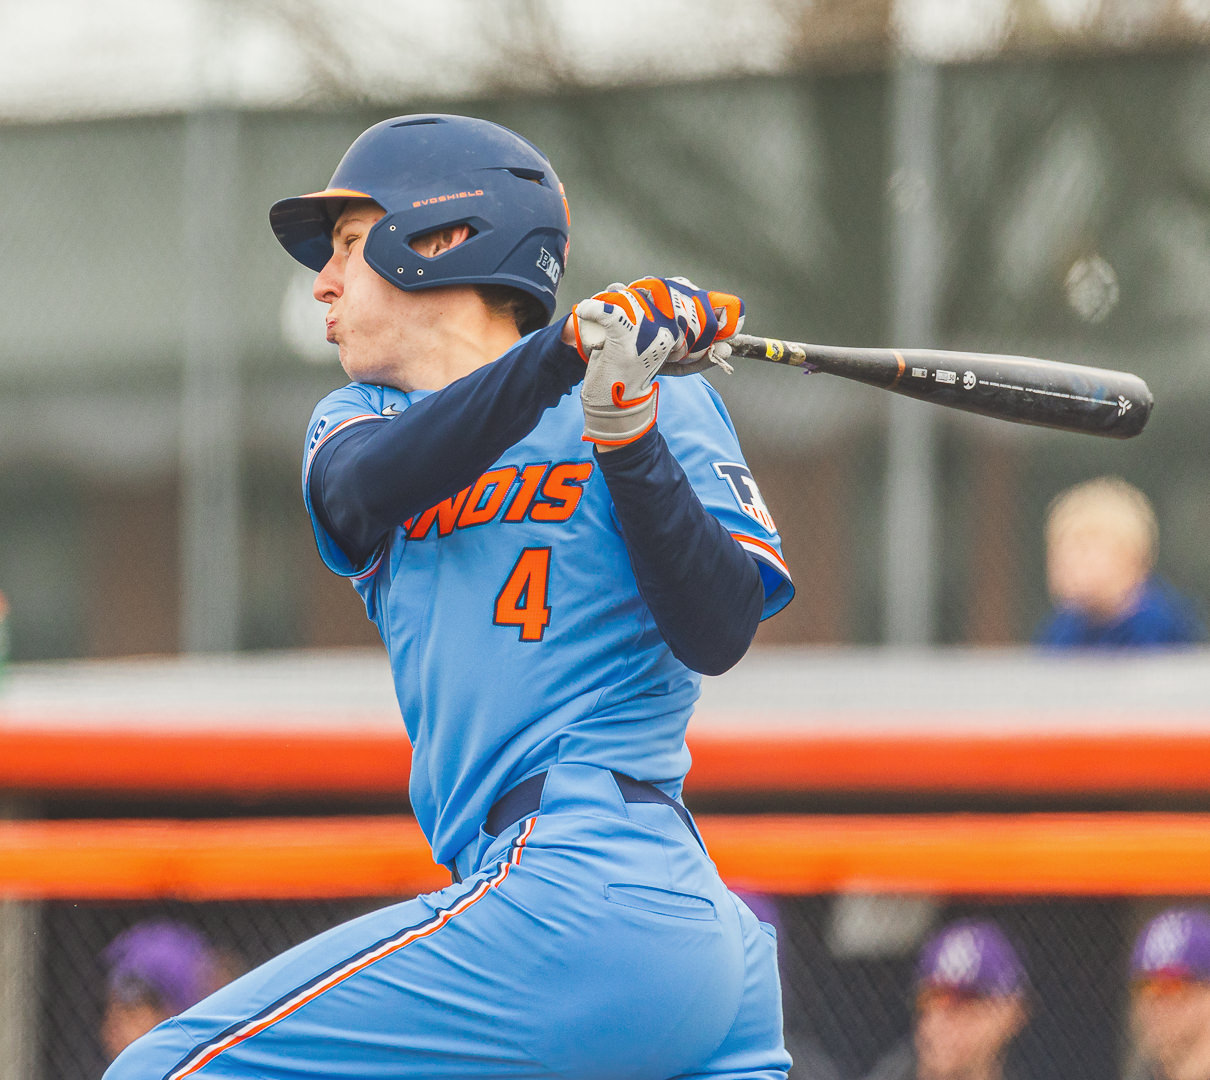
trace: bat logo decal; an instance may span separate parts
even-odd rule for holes
[[[975,387],[977,383],[977,377],[973,371],[968,370],[964,372],[962,381],[964,389],[969,391]]]
[[[1132,402],[1127,398],[1125,396],[1119,395],[1118,400],[1118,417],[1124,416],[1127,411],[1132,407]]]

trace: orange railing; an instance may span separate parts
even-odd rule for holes
[[[723,877],[736,888],[794,894],[854,891],[972,895],[1129,895],[1210,894],[1210,814],[833,815],[703,815],[699,826]],[[409,895],[449,884],[449,876],[433,863],[423,838],[411,817],[273,818],[213,821],[12,821],[0,823],[0,898],[171,898],[188,900],[305,898]]]
[[[888,735],[876,733],[850,736],[761,730],[737,724],[733,732],[698,731],[689,737],[694,763],[687,787],[690,796],[816,792],[928,792],[1055,796],[1149,792],[1194,794],[1210,792],[1210,733],[1122,734]],[[362,730],[348,733],[226,729],[195,731],[2,727],[0,731],[0,792],[270,796],[405,795],[411,750],[402,731]]]

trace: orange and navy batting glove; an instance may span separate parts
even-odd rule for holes
[[[743,300],[733,294],[704,290],[682,277],[661,278],[645,277],[630,283],[629,288],[645,297],[656,311],[676,323],[678,343],[659,374],[683,375],[706,370],[712,365],[720,366],[729,373],[733,370],[727,362],[732,349],[725,341],[741,330],[745,315]]]
[[[652,382],[657,372],[664,366],[677,343],[678,332],[676,322],[652,306],[645,296],[623,285],[613,284],[607,290],[577,304],[571,318],[577,348],[588,366],[580,389],[585,421],[583,439],[604,447],[615,447],[634,442],[653,426],[657,413],[658,387]]]

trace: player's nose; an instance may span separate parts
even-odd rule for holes
[[[313,297],[322,303],[330,303],[341,295],[343,290],[343,283],[335,255],[333,256],[316,277],[313,288]]]

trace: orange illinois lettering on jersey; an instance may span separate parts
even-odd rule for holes
[[[448,499],[425,511],[407,523],[406,528],[407,539],[422,539],[427,536],[436,521],[440,536],[447,536],[455,529],[459,515],[471,489],[467,488]]]
[[[538,488],[550,465],[549,461],[544,463],[527,465],[521,470],[521,484],[516,494],[511,501],[502,518],[505,522],[519,522],[525,519]]]
[[[497,519],[512,523],[528,520],[545,523],[566,521],[573,515],[583,494],[583,487],[592,474],[594,464],[590,461],[553,463],[547,462],[527,465],[519,470],[511,465],[487,471],[470,487],[403,523],[403,529],[408,540],[425,540],[436,524],[438,537],[446,537],[456,530],[479,526]]]
[[[551,468],[541,488],[542,501],[536,502],[530,513],[531,520],[538,522],[567,521],[575,511],[583,494],[583,486],[591,475],[594,464],[590,461],[560,463]]]
[[[472,487],[457,521],[457,528],[466,528],[486,523],[496,517],[500,510],[518,473],[515,467],[506,467],[485,472]]]

